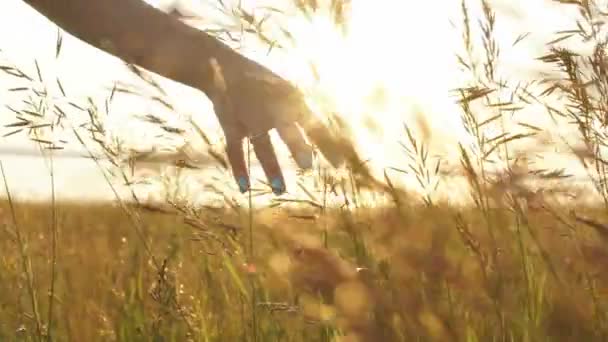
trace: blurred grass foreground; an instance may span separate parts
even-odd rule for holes
[[[163,212],[142,212],[138,219],[145,241],[134,231],[125,209],[110,205],[56,204],[54,215],[45,204],[13,204],[16,224],[12,222],[9,203],[3,201],[3,238],[0,248],[1,275],[0,288],[0,340],[33,340],[51,331],[56,340],[89,341],[239,341],[256,339],[260,341],[368,341],[451,340],[488,341],[504,335],[515,341],[564,340],[602,340],[606,331],[604,294],[608,285],[604,270],[608,262],[605,246],[606,227],[588,218],[606,219],[605,210],[569,206],[532,210],[524,208],[460,209],[445,205],[350,210],[328,210],[317,216],[307,212],[277,212],[276,208],[257,212],[252,223],[247,214],[220,210],[191,221]],[[51,273],[52,220],[57,224],[56,270]],[[54,281],[52,327],[47,326],[50,281]],[[250,243],[254,245],[254,263],[246,251]],[[254,235],[248,238],[245,227],[254,223]]]
[[[441,158],[432,161],[431,129],[423,124],[418,132],[406,125],[400,145],[408,164],[367,175],[352,164],[343,170],[327,170],[319,165],[296,186],[300,191],[259,204],[257,198],[268,193],[262,185],[243,196],[210,180],[194,192],[217,195],[222,205],[195,203],[184,189],[183,172],[192,165],[183,159],[154,181],[163,189],[154,201],[146,201],[137,190],[133,170],[139,161],[108,133],[104,120],[113,97],[136,90],[118,84],[104,100],[71,101],[60,80],[45,80],[37,62],[33,74],[8,63],[0,68],[16,83],[9,92],[23,95],[21,106],[6,106],[17,121],[7,126],[6,137],[22,133],[39,146],[49,166],[49,202],[35,203],[15,199],[0,161],[5,198],[0,203],[0,341],[536,341],[608,341],[608,195],[607,147],[608,82],[605,29],[606,5],[603,1],[554,1],[578,14],[576,27],[556,33],[541,56],[531,57],[551,70],[524,81],[501,74],[501,43],[495,39],[496,15],[489,1],[460,1],[462,46],[455,59],[467,77],[453,93],[466,139],[458,143],[453,170],[467,183],[457,191],[466,203],[436,197],[438,185],[451,182]],[[57,200],[54,170],[55,152],[67,143],[48,131],[68,131],[90,154],[116,195],[114,202],[90,203]],[[539,151],[524,148],[561,143],[589,180],[586,189],[569,185],[567,170],[536,167]],[[315,17],[324,8],[335,23],[348,23],[339,1],[295,1],[301,14]],[[229,17],[238,19],[237,31],[271,42],[250,13],[230,10]],[[155,92],[147,99],[173,110],[157,83],[144,72],[129,65],[136,79]],[[231,178],[222,155],[199,126],[192,130],[211,146],[206,150],[226,179]],[[159,130],[189,140],[186,132],[153,115],[142,117]],[[529,122],[521,113],[530,108],[560,127],[571,129],[564,136],[549,126]],[[410,177],[418,191],[403,188],[399,177]],[[524,42],[530,34],[522,33],[508,48]],[[216,31],[218,37],[230,36],[228,29]],[[471,17],[473,3],[480,16]],[[57,56],[61,47],[61,34],[57,40]]]

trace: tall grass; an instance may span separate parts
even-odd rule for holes
[[[608,192],[604,155],[606,108],[605,40],[599,24],[606,15],[588,1],[563,5],[580,7],[581,19],[577,30],[559,33],[542,60],[558,67],[560,77],[529,82],[507,79],[500,72],[500,47],[493,34],[497,18],[488,1],[480,1],[483,17],[478,23],[481,35],[474,38],[469,6],[474,0],[462,1],[463,52],[455,58],[471,74],[470,83],[455,91],[464,127],[473,139],[471,144],[460,144],[460,170],[467,180],[471,205],[459,205],[436,198],[435,190],[450,178],[441,177],[442,160],[431,162],[427,134],[405,127],[402,145],[410,164],[391,170],[415,177],[423,196],[399,188],[387,169],[383,181],[372,178],[359,163],[336,172],[319,166],[298,183],[303,195],[278,197],[267,206],[253,206],[257,197],[270,192],[262,185],[249,192],[245,201],[236,199],[231,188],[209,183],[206,188],[225,199],[220,207],[194,204],[183,190],[180,171],[192,165],[188,159],[175,164],[176,177],[163,180],[164,200],[150,203],[138,196],[133,172],[138,156],[126,156],[122,145],[111,140],[103,121],[116,94],[137,91],[116,85],[104,100],[71,101],[59,81],[46,82],[36,62],[37,79],[9,64],[0,67],[19,83],[10,91],[23,93],[23,108],[9,108],[17,119],[6,136],[25,131],[47,153],[53,197],[49,205],[14,201],[10,184],[4,176],[6,199],[0,204],[3,237],[0,241],[0,340],[147,341],[531,341],[605,340],[608,333],[605,292],[608,288],[607,226]],[[568,142],[574,156],[583,164],[602,204],[582,204],[565,196],[577,189],[529,186],[530,177],[558,182],[568,177],[560,170],[534,169],[529,152],[515,149],[520,141],[534,139],[548,128],[522,123],[518,132],[507,128],[522,107],[540,103],[556,123],[577,127],[579,147]],[[63,144],[45,135],[50,129],[68,129],[89,152],[115,194],[115,203],[71,203],[56,199],[52,151]],[[161,89],[147,73],[129,65],[130,70],[155,93],[148,98],[173,108]],[[579,37],[595,45],[590,57],[555,45]],[[239,16],[264,42],[274,43],[251,15],[240,9]],[[360,199],[365,189],[392,200],[383,205],[369,206]],[[347,25],[346,15],[336,0],[328,3],[338,25]],[[151,114],[146,118],[170,134],[186,134]],[[315,1],[297,1],[300,11],[312,16],[320,5]],[[223,156],[210,146],[209,151],[221,170],[228,172]],[[197,127],[198,136],[209,143],[207,135]],[[126,199],[118,188],[125,185],[129,191]],[[56,56],[60,53],[62,39],[58,35]],[[314,178],[314,186],[306,185],[306,178]],[[533,84],[543,87],[537,96]],[[86,123],[76,123],[83,113]]]

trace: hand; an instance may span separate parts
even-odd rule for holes
[[[305,102],[303,94],[293,85],[259,64],[249,60],[244,66],[241,60],[238,67],[225,62],[229,59],[224,58],[221,62],[213,59],[211,63],[213,81],[215,90],[208,94],[213,103],[215,112],[226,137],[226,151],[233,175],[242,194],[250,189],[250,181],[243,146],[243,138],[249,138],[255,153],[275,194],[280,195],[286,191],[285,181],[269,135],[269,130],[275,128],[282,141],[286,144],[293,158],[301,169],[312,169],[312,147],[307,144],[302,129],[333,166],[338,166],[345,160],[344,155],[353,152],[354,148],[344,140],[337,139],[311,111]]]
[[[286,191],[284,178],[268,134],[269,129],[276,128],[281,138],[287,145],[299,167],[306,169],[312,167],[312,149],[307,143],[297,125],[304,129],[309,139],[334,166],[355,155],[354,149],[348,140],[335,137],[309,110],[300,91],[288,82],[261,65],[241,55],[209,34],[192,27],[140,0],[62,0],[60,7],[54,0],[23,0],[64,30],[85,42],[130,63],[165,77],[200,90],[208,96],[212,103],[227,140],[227,155],[234,177],[242,192],[248,191],[250,185],[242,143],[244,137],[248,137],[276,195]]]

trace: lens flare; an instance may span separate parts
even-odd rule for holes
[[[325,111],[335,112],[343,117],[352,127],[356,141],[363,157],[370,160],[376,170],[403,163],[404,154],[398,143],[405,138],[404,123],[418,133],[418,138],[426,140],[434,152],[449,152],[454,140],[462,138],[464,133],[458,111],[448,92],[458,78],[454,61],[453,44],[447,43],[454,36],[445,13],[438,9],[438,2],[420,1],[414,5],[406,1],[382,0],[375,1],[352,0],[347,15],[347,29],[343,30],[335,23],[330,12],[319,10],[312,17],[297,16],[288,20],[287,27],[296,45],[288,51],[287,61],[299,61],[299,66],[288,65],[283,73],[310,92],[311,103]]]

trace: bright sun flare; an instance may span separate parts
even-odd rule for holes
[[[437,3],[429,1],[417,2],[415,6],[406,1],[382,0],[352,0],[346,34],[336,27],[330,16],[319,13],[310,20],[302,16],[289,20],[288,28],[295,38],[296,46],[290,53],[288,60],[306,60],[313,65],[319,78],[316,81],[309,65],[292,68],[286,73],[305,89],[314,89],[312,100],[316,104],[335,111],[346,119],[353,127],[359,148],[366,158],[371,158],[375,168],[399,165],[403,154],[396,143],[404,138],[404,122],[416,132],[421,124],[426,125],[433,134],[434,151],[447,152],[446,143],[451,139],[463,137],[462,125],[453,101],[448,98],[448,90],[456,77],[452,45],[446,43],[453,34],[450,30],[446,14],[437,10]]]

